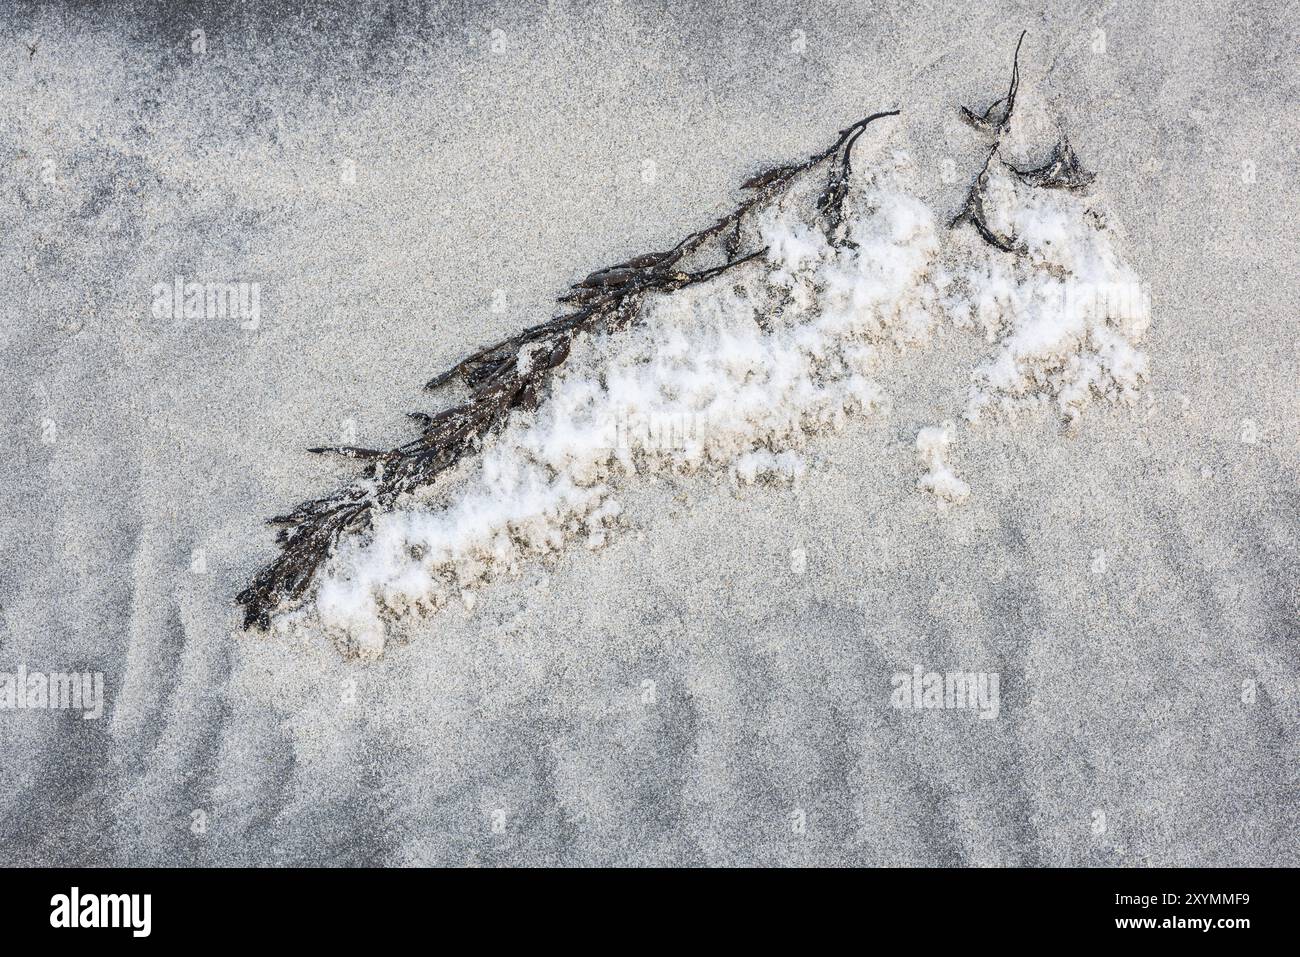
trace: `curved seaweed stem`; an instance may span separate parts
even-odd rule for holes
[[[1015,252],[1022,251],[1022,247],[1014,238],[1001,235],[989,225],[984,207],[984,189],[989,175],[990,165],[996,156],[1001,162],[996,143],[990,150],[981,169],[968,193],[965,204],[962,209],[950,223],[950,228],[955,227],[964,222],[969,222],[986,242],[998,249],[1007,252]]]
[[[1091,183],[1095,178],[1095,174],[1082,168],[1065,133],[1061,132],[1053,151],[1045,162],[1039,167],[1023,170],[1009,164],[1008,168],[1020,179],[1028,185],[1045,188],[1079,189]]]
[[[968,123],[984,132],[992,132],[999,135],[1009,127],[1019,85],[1018,56],[1028,30],[1022,30],[1015,49],[1011,81],[1007,94],[992,104],[981,114],[977,114],[965,106],[961,107],[961,113]]]

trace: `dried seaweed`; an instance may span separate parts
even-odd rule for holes
[[[1020,244],[1013,238],[1001,235],[989,226],[984,207],[984,191],[990,171],[990,165],[998,155],[996,144],[990,151],[968,194],[962,210],[950,223],[950,228],[969,222],[989,244],[1005,252],[1016,252],[1022,250]]]
[[[1013,58],[1013,67],[1011,80],[1008,92],[1004,97],[994,102],[981,114],[976,114],[967,107],[961,107],[961,112],[966,121],[979,130],[999,135],[1009,127],[1019,84],[1019,75],[1018,60],[1020,49],[1027,31],[1022,31],[1018,40]]]
[[[1095,174],[1082,168],[1065,134],[1062,133],[1049,158],[1043,165],[1030,170],[1023,170],[1007,164],[1014,174],[1028,185],[1044,188],[1078,189],[1088,185],[1094,180]]]
[[[305,596],[314,576],[342,537],[367,532],[376,513],[392,507],[400,496],[424,488],[479,448],[482,437],[502,428],[514,411],[535,408],[553,373],[565,361],[576,335],[620,330],[636,321],[647,294],[669,292],[710,280],[767,252],[765,247],[742,253],[746,215],[783,195],[800,175],[829,161],[829,174],[815,206],[820,224],[832,244],[846,243],[843,204],[848,193],[852,148],[868,124],[900,113],[893,110],[873,114],[843,129],[830,147],[797,164],[776,167],[752,176],[741,185],[752,194],[726,217],[688,236],[670,250],[643,255],[591,273],[559,300],[573,310],[477,351],[425,384],[435,391],[459,378],[471,391],[467,401],[434,414],[409,413],[421,426],[421,434],[410,442],[387,451],[349,446],[316,447],[310,452],[335,454],[366,462],[359,480],[327,496],[303,503],[289,513],[269,520],[283,527],[276,537],[282,551],[236,598],[244,609],[244,627],[268,627],[274,611]],[[711,241],[713,265],[686,266],[695,257],[707,258]]]
[[[972,225],[984,240],[1003,252],[1024,253],[1024,246],[1016,238],[1002,235],[989,225],[984,205],[984,198],[991,165],[996,160],[1029,186],[1040,188],[1079,189],[1091,183],[1096,176],[1081,166],[1066,135],[1062,132],[1050,156],[1043,165],[1030,169],[1021,169],[1003,161],[999,149],[1002,136],[1009,128],[1019,84],[1018,55],[1027,31],[1022,31],[1015,50],[1011,83],[1007,95],[993,104],[983,115],[977,115],[965,107],[960,108],[964,118],[977,128],[995,134],[995,140],[978,175],[973,182],[961,210],[948,224],[953,228],[965,223]]]

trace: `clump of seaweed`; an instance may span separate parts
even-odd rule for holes
[[[999,250],[1015,253],[1024,251],[1021,243],[1014,237],[1003,235],[990,226],[984,205],[986,189],[993,162],[997,161],[1023,182],[1034,187],[1056,189],[1081,189],[1092,182],[1096,176],[1082,167],[1065,133],[1061,132],[1051,154],[1040,167],[1021,169],[1003,160],[1000,153],[1001,138],[1009,131],[1020,80],[1018,58],[1027,31],[1022,31],[1014,52],[1012,75],[1008,93],[979,115],[965,106],[960,109],[965,120],[980,131],[992,133],[995,137],[984,163],[972,184],[962,208],[950,223],[951,228],[969,222],[984,240]]]
[[[827,164],[827,178],[816,202],[816,221],[832,245],[848,244],[843,206],[849,190],[853,146],[869,124],[900,112],[892,110],[872,114],[844,128],[830,146],[799,163],[768,169],[741,184],[750,195],[734,211],[684,239],[668,251],[649,253],[591,273],[559,299],[570,311],[477,351],[425,384],[434,391],[459,379],[471,391],[468,400],[433,414],[409,413],[422,427],[419,437],[388,451],[344,445],[312,448],[311,452],[336,454],[366,462],[358,480],[329,495],[303,503],[290,512],[269,520],[282,527],[276,537],[282,551],[236,598],[244,609],[244,627],[267,628],[275,611],[302,598],[342,537],[366,533],[375,515],[393,506],[401,496],[426,487],[480,448],[482,437],[501,429],[513,412],[537,407],[555,370],[565,362],[575,337],[585,333],[615,332],[636,322],[647,294],[670,292],[711,280],[764,254],[767,248],[744,250],[750,214],[783,196],[801,175]]]

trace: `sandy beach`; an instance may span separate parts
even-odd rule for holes
[[[1300,865],[1300,234],[1295,227],[1300,169],[1296,9],[1261,3],[708,3],[547,4],[116,5],[86,10],[24,4],[2,18],[0,105],[4,410],[0,671],[102,674],[102,716],[37,707],[0,709],[0,844],[18,865]],[[894,162],[946,231],[989,147],[958,113],[1003,96],[1020,31],[1022,135],[1045,151],[1062,129],[1095,180],[1089,191],[1150,296],[1149,374],[1134,402],[1095,400],[1069,425],[1055,409],[962,424],[946,456],[970,493],[958,503],[919,490],[918,432],[962,418],[973,376],[992,348],[980,331],[948,328],[888,359],[883,408],[804,442],[795,480],[738,485],[721,472],[639,474],[621,485],[622,525],[601,548],[566,547],[431,613],[393,616],[381,656],[349,657],[317,626],[245,632],[235,597],[277,552],[267,519],[350,481],[357,463],[305,452],[317,445],[396,446],[416,434],[407,412],[440,407],[421,385],[471,351],[556,315],[555,299],[594,269],[673,244],[735,208],[745,178],[824,148],[851,121],[898,108],[855,147],[855,176]],[[955,672],[997,676],[997,714],[896,703],[895,676]],[[191,282],[234,284],[227,314],[186,318],[166,290]]]

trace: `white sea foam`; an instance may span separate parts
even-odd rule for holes
[[[1138,282],[1114,250],[1111,236],[1081,197],[1017,184],[1003,173],[992,178],[988,208],[998,230],[1019,237],[1027,251],[1016,257],[940,226],[943,217],[905,190],[897,167],[859,173],[847,204],[849,244],[835,246],[789,201],[765,211],[756,225],[766,256],[711,281],[648,299],[640,321],[629,330],[579,337],[538,410],[515,416],[500,434],[486,438],[480,459],[431,493],[375,518],[371,534],[341,543],[302,615],[313,615],[351,653],[378,654],[384,646],[386,617],[436,607],[457,596],[472,608],[472,589],[483,580],[576,541],[599,549],[625,520],[617,490],[638,472],[728,470],[734,483],[798,480],[806,468],[798,451],[811,435],[841,429],[851,420],[887,406],[887,388],[877,381],[885,353],[927,344],[937,324],[981,325],[995,352],[975,373],[968,418],[1001,407],[1054,400],[1072,418],[1094,394],[1120,399],[1138,386],[1146,360],[1135,348],[1147,320],[1118,314],[1107,303],[1069,299],[1087,290]],[[946,429],[922,429],[916,445],[929,470],[920,486],[954,503],[971,494],[943,458],[953,433]]]
[[[1084,197],[1069,191],[1031,187],[1021,182],[996,160],[991,169],[984,205],[990,228],[999,235],[1014,237],[1023,245],[1023,256],[998,255],[992,250],[964,273],[979,319],[989,340],[998,342],[993,357],[977,370],[966,414],[975,422],[988,407],[1017,408],[1055,400],[1063,414],[1072,421],[1095,397],[1132,400],[1147,373],[1147,358],[1136,347],[1151,321],[1146,287],[1118,253],[1114,235]]]
[[[953,429],[947,424],[939,427],[925,427],[918,432],[916,443],[918,457],[927,469],[918,482],[918,487],[935,495],[943,500],[956,503],[964,502],[970,496],[970,487],[955,472],[947,460],[947,448],[953,441]]]

